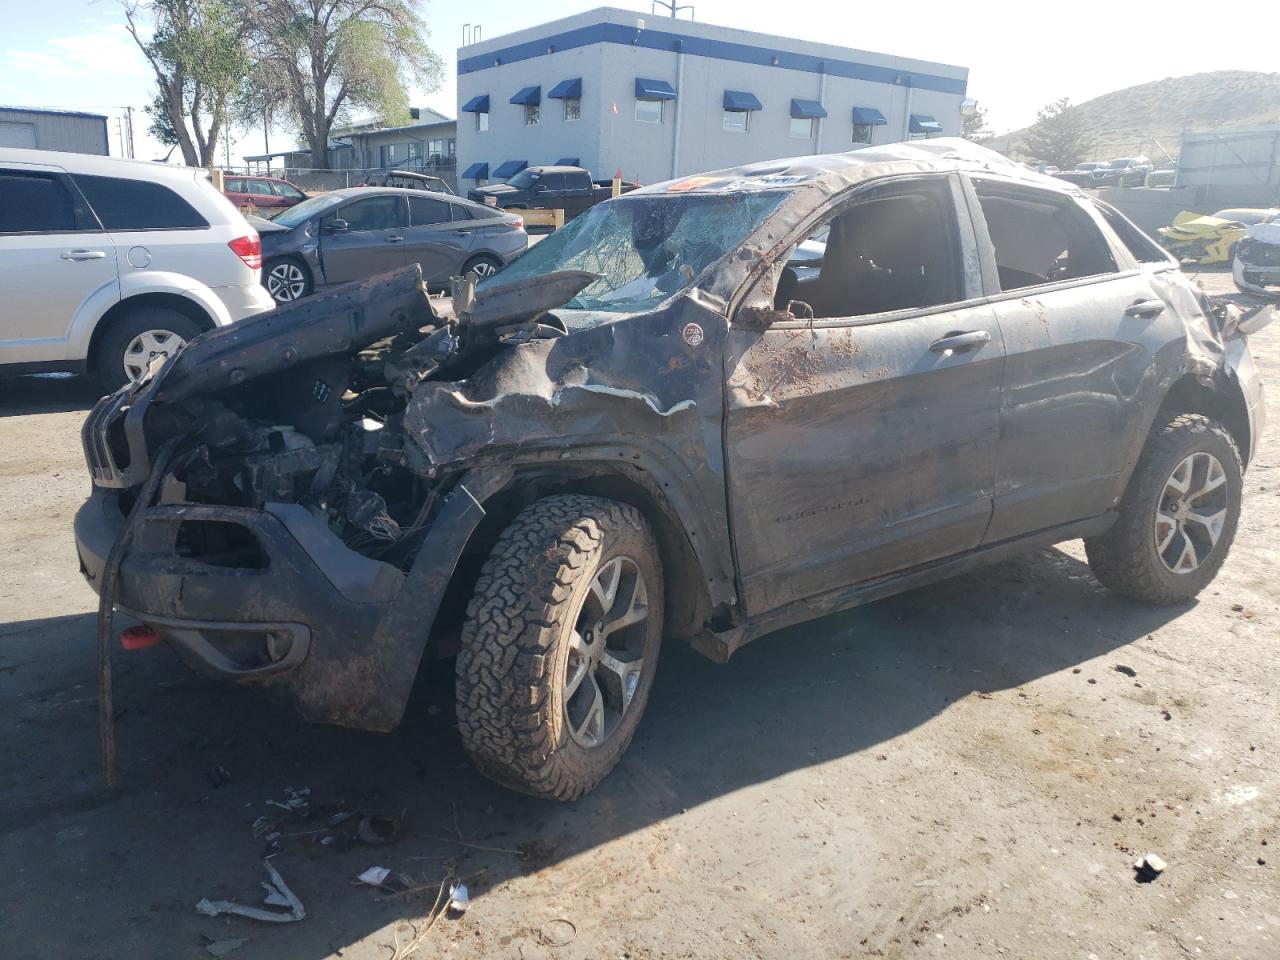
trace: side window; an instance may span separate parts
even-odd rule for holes
[[[543,180],[544,188],[549,191],[563,191],[566,187],[567,176],[562,173],[555,173],[544,176]]]
[[[1149,263],[1170,264],[1170,255],[1148,237],[1133,223],[1115,209],[1094,199],[1095,205],[1108,225],[1115,233],[1122,243],[1139,263]]]
[[[385,196],[362,199],[343,205],[335,215],[347,222],[349,231],[353,232],[395,228],[402,225],[401,198],[392,196]]]
[[[104,228],[109,231],[184,229],[208,228],[209,224],[186,200],[167,187],[154,182],[103,176],[73,175],[74,181],[96,213]]]
[[[1105,239],[1097,227],[1070,197],[1052,192],[994,183],[978,180],[975,185],[995,256],[1001,290],[1007,291],[1066,280],[1077,279],[1114,272],[1117,268]]]
[[[262,181],[249,181],[249,191],[252,195],[269,197],[274,195],[269,183]]]
[[[421,226],[451,222],[450,206],[447,202],[421,197],[409,197],[410,223],[415,226]]]
[[[450,204],[453,221],[465,221],[475,219],[470,209],[459,204]]]
[[[796,251],[778,287],[788,286],[789,298],[808,302],[818,318],[852,317],[940,305],[963,300],[963,269],[955,211],[948,182],[939,179],[889,187],[856,201],[825,225],[826,233],[818,229]]]
[[[286,198],[299,200],[306,199],[305,195],[301,191],[289,184],[285,183],[273,183],[272,186],[274,191],[279,195]]]
[[[244,187],[244,180],[237,178],[226,178],[224,181],[224,193],[241,193],[245,192]]]
[[[75,203],[69,191],[54,174],[0,170],[0,233],[59,233],[76,231]]]

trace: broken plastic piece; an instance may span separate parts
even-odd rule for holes
[[[206,951],[216,957],[223,957],[238,949],[248,942],[248,938],[236,938],[208,942],[205,946]]]
[[[358,875],[357,879],[364,883],[375,886],[381,886],[387,878],[390,873],[390,869],[379,866],[373,866]]]
[[[458,914],[464,913],[467,909],[469,905],[469,892],[466,884],[459,882],[450,886],[450,898],[448,904],[448,910]]]
[[[136,625],[124,629],[119,636],[122,648],[127,651],[137,651],[154,647],[161,642],[161,635],[151,627],[146,625]]]
[[[270,905],[281,905],[290,908],[287,912],[271,911],[253,907],[248,907],[229,901],[211,901],[206,898],[199,901],[196,905],[197,912],[205,916],[214,917],[224,914],[233,914],[267,922],[294,922],[303,920],[306,916],[304,906],[287,885],[279,873],[269,861],[262,861],[271,881],[261,883],[268,892],[265,902]]]

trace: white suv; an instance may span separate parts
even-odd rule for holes
[[[141,375],[152,361],[199,333],[274,307],[272,298],[260,284],[261,250],[258,234],[211,182],[205,170],[76,154],[0,148],[0,373],[58,370],[93,373],[108,390]]]

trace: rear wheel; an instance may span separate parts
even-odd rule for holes
[[[1100,583],[1128,597],[1155,604],[1179,603],[1194,598],[1216,575],[1225,560],[1236,531],[1241,506],[1242,478],[1240,457],[1231,436],[1222,425],[1201,415],[1184,414],[1170,421],[1154,435],[1143,452],[1120,506],[1118,520],[1105,535],[1084,541],[1090,566]]]
[[[127,382],[140,378],[154,361],[171,356],[182,346],[202,332],[200,326],[188,316],[172,309],[160,307],[144,307],[131,311],[115,320],[99,342],[94,359],[94,367],[97,378],[106,392],[111,392]]]
[[[657,664],[663,617],[663,585],[656,543],[645,519],[632,507],[606,499],[573,495],[546,498],[525,509],[502,534],[485,564],[467,612],[457,664],[457,716],[463,744],[479,771],[506,786],[537,796],[573,801],[595,787],[614,767],[632,739],[645,706]]]
[[[479,280],[483,280],[494,275],[501,269],[502,265],[498,259],[492,256],[483,254],[472,258],[465,263],[462,272],[463,276],[473,272]]]
[[[296,258],[287,257],[268,261],[264,266],[262,274],[262,282],[276,303],[290,303],[310,294],[312,290],[312,278],[305,265]]]

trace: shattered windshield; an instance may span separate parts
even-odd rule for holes
[[[642,312],[690,285],[707,267],[738,247],[746,236],[787,196],[784,190],[725,194],[644,195],[619,198],[594,207],[534,247],[499,274],[485,281],[480,287],[498,288],[519,280],[563,270],[583,270],[601,275],[565,305],[568,309]]]

